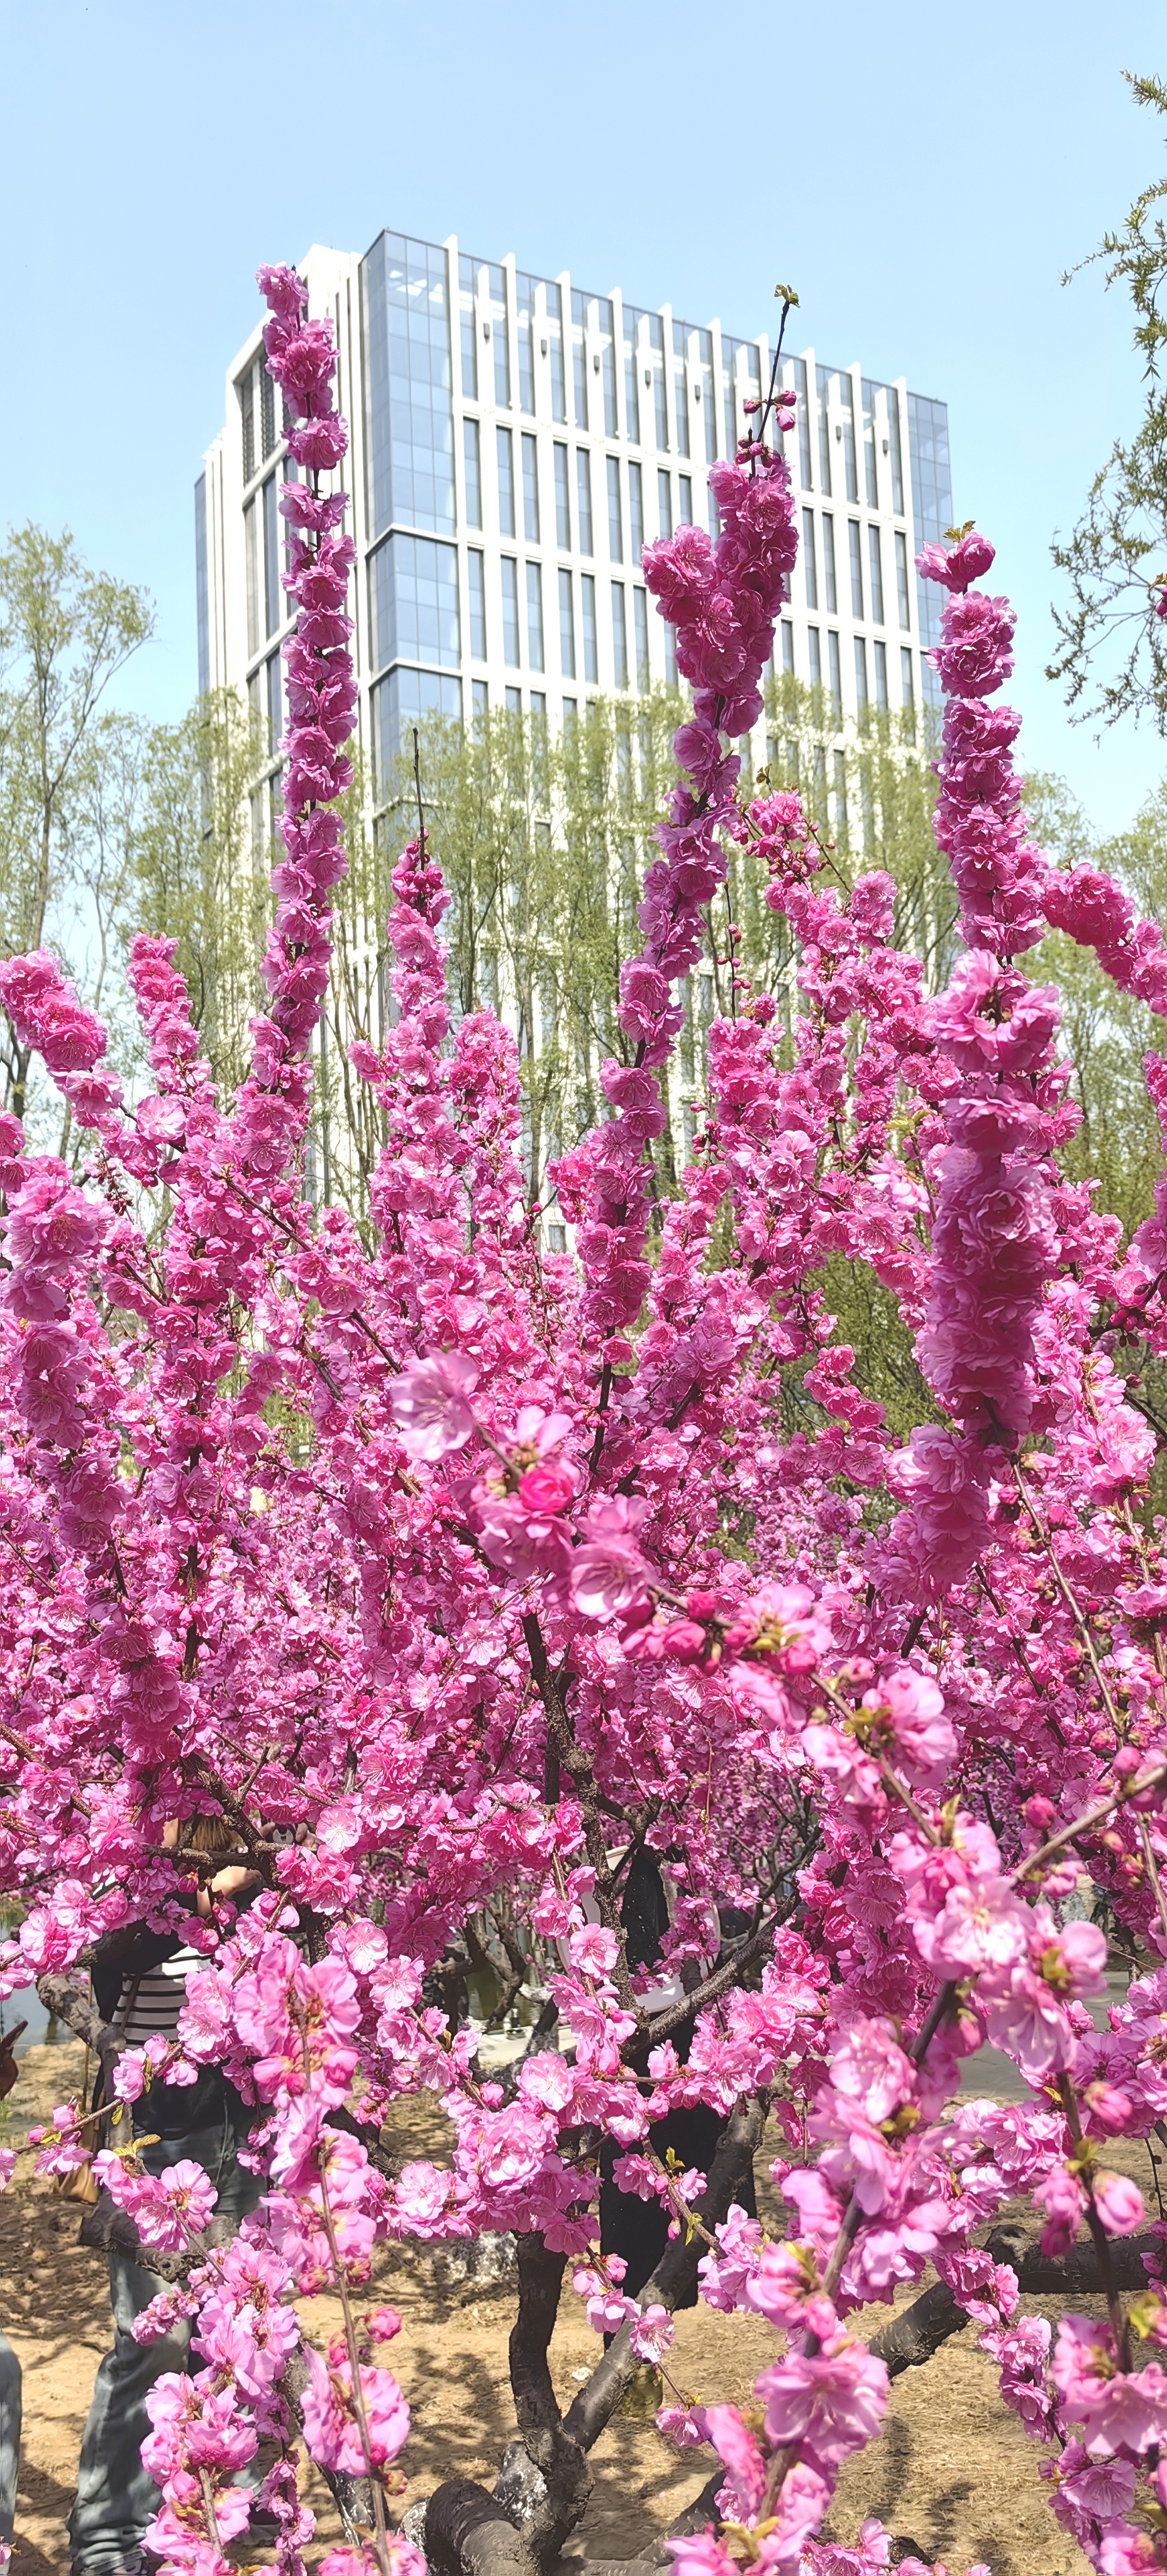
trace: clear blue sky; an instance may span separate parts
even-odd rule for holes
[[[224,366],[257,315],[252,276],[261,259],[298,259],[314,239],[362,250],[385,223],[549,273],[567,265],[580,283],[753,333],[770,325],[775,279],[797,284],[802,344],[949,401],[957,518],[975,517],[998,544],[998,576],[1021,613],[1017,698],[1026,764],[1063,770],[1102,830],[1120,829],[1167,767],[1157,735],[1072,728],[1042,669],[1052,647],[1050,535],[1072,524],[1095,466],[1138,415],[1139,383],[1125,307],[1094,270],[1064,289],[1059,279],[1163,166],[1167,133],[1131,103],[1121,71],[1164,71],[1164,12],[1150,0],[1102,11],[1084,0],[995,0],[962,9],[915,0],[760,1],[755,8],[696,7],[693,0],[593,0],[586,10],[514,0],[302,5],[301,0],[0,0],[5,86],[3,201],[9,385],[0,408],[0,520],[69,524],[90,559],[150,587],[158,606],[158,636],[121,682],[121,700],[161,716],[177,715],[195,692],[191,490],[202,450],[221,425]]]

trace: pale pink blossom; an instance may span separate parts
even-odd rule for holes
[[[851,2452],[876,2437],[886,2408],[888,2392],[887,2374],[883,2363],[841,2332],[815,2356],[793,2351],[761,2374],[755,2392],[765,2403],[765,2427],[768,2440],[776,2447],[792,2442],[805,2445],[821,2463],[837,2467]]]
[[[476,1363],[457,1351],[442,1351],[413,1363],[391,1384],[390,1401],[405,1446],[419,1459],[433,1462],[465,1446],[475,1426],[469,1398],[479,1378]]]

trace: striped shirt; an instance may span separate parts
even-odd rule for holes
[[[124,1978],[114,2021],[127,2046],[140,2046],[157,2034],[172,2042],[176,2039],[178,2018],[184,2002],[186,1979],[193,1969],[202,1964],[199,1955],[185,1945],[153,1970],[137,1978]]]

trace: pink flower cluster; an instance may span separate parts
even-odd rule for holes
[[[935,827],[938,844],[948,858],[961,909],[963,934],[969,946],[1012,956],[1042,936],[1044,871],[1040,853],[1029,840],[1020,804],[1020,783],[1009,757],[1020,721],[1008,707],[990,708],[984,703],[1010,674],[1014,616],[1006,601],[968,587],[993,561],[993,549],[972,533],[945,551],[930,545],[916,559],[922,576],[942,583],[950,593],[943,612],[942,642],[932,656],[947,697]]]
[[[678,666],[693,687],[693,715],[676,735],[677,758],[690,783],[678,785],[656,835],[663,855],[648,869],[639,917],[644,946],[621,970],[618,1019],[632,1062],[605,1061],[600,1084],[614,1114],[579,1153],[563,1159],[556,1174],[561,1206],[578,1220],[577,1248],[589,1289],[586,1323],[598,1339],[619,1334],[635,1321],[650,1281],[644,1252],[652,1201],[645,1152],[663,1129],[667,1115],[653,1073],[668,1059],[681,1023],[671,986],[694,964],[701,944],[701,914],[726,873],[718,833],[732,814],[739,759],[723,749],[722,736],[744,734],[761,715],[759,681],[772,647],[774,623],[797,548],[791,480],[781,453],[748,443],[741,459],[710,468],[710,488],[722,526],[716,539],[689,525],[644,550],[644,577],[664,616],[676,626]]]
[[[743,794],[725,738],[751,723],[795,535],[786,468],[757,440],[713,473],[721,535],[682,532],[647,563],[695,695],[620,1002],[621,1052],[601,1072],[608,1117],[558,1171],[578,1257],[542,1255],[524,1196],[516,1052],[492,1013],[452,1018],[440,926],[448,898],[428,835],[406,849],[392,877],[393,1026],[351,1052],[383,1124],[366,1229],[307,1202],[297,1166],[327,951],[352,700],[340,497],[321,486],[343,452],[330,338],[289,271],[265,276],[294,466],[283,847],[252,1073],[233,1107],[216,1099],[168,939],[135,939],[128,963],[153,1085],[126,1100],[105,1067],[106,1036],[45,956],[0,969],[6,1007],[99,1147],[80,1179],[0,1120],[5,1239],[0,1386],[0,1870],[23,1915],[0,1949],[0,1994],[79,1961],[104,1929],[145,1918],[197,1950],[175,2036],[122,2055],[120,2098],[220,2067],[249,2107],[262,2201],[231,2243],[217,2244],[212,2182],[187,2159],[155,2177],[117,2155],[99,2166],[123,2212],[181,2269],[140,2330],[190,2321],[197,2369],[157,2384],[147,2458],[163,2496],[147,2541],[166,2566],[219,2576],[252,2511],[239,2476],[264,2445],[282,2576],[299,2576],[311,2528],[295,2454],[377,2484],[385,2532],[325,2559],[325,2576],[421,2576],[396,2516],[412,2374],[383,2366],[396,2316],[362,2304],[381,2249],[509,2232],[539,2239],[623,2357],[671,2370],[671,2292],[634,2294],[605,2234],[597,2160],[690,2262],[706,2305],[774,2333],[749,2409],[671,2395],[660,2425],[721,2465],[715,2514],[671,2553],[687,2576],[723,2576],[742,2554],[784,2576],[860,2576],[890,2564],[889,2536],[869,2518],[852,2546],[819,2537],[842,2466],[880,2432],[888,2386],[856,2313],[937,2273],[974,2324],[1008,2405],[1043,2452],[1054,2516],[1104,2576],[1161,2565],[1166,2319],[1160,2252],[1111,2141],[1145,2139],[1167,2113],[1167,1968],[1153,1965],[1098,2019],[1107,1948],[1082,1894],[1153,1961],[1167,1959],[1167,1569],[1150,1498],[1157,1432],[1123,1385],[1117,1327],[1166,1337],[1167,1197],[1131,1247],[1055,1159],[1072,1126],[1053,995],[1017,970],[1036,900],[1009,752],[1016,725],[985,705],[1009,652],[1010,619],[970,589],[990,553],[970,532],[928,563],[950,592],[940,669],[950,689],[940,823],[971,941],[938,1001],[892,938],[892,886],[874,873],[840,896],[795,797]],[[675,1192],[653,1169],[685,975],[729,846],[782,920],[793,966],[780,997],[731,972],[732,1011],[711,1030],[707,1113]],[[1148,2276],[1133,2318],[1022,2315],[1015,2276],[978,2235],[1020,2197],[1047,2252],[1123,2237]],[[833,1264],[866,1264],[917,1339],[916,1427],[905,1446],[831,1313]],[[1108,889],[1040,873],[1040,902],[1152,1000],[1158,950]],[[787,2235],[768,2238],[722,2184],[741,2122],[773,2118]],[[540,2026],[520,2060],[499,2070],[464,2007],[485,1955],[502,1994],[538,1987]],[[207,1891],[203,1856],[166,1829],[211,1815],[236,1836],[248,1899]],[[393,2162],[381,2142],[395,2106],[424,2098],[445,2115],[447,2147]],[[21,2150],[46,2175],[74,2170],[88,2132],[67,2103]],[[987,2100],[969,2061],[986,2041],[1012,2058],[1021,2100]],[[344,2335],[301,2356],[303,2300],[341,2297]],[[658,2153],[662,2123],[698,2112],[711,2146]]]

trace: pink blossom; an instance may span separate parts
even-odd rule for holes
[[[971,530],[952,545],[925,544],[916,558],[917,569],[924,578],[939,582],[952,591],[962,591],[989,570],[996,552],[988,540]]]
[[[756,2384],[756,2394],[764,2401],[766,2438],[776,2447],[792,2442],[804,2445],[825,2465],[834,2466],[876,2436],[887,2405],[888,2383],[883,2362],[840,2332],[813,2358],[795,2351],[763,2372]]]
[[[608,1976],[615,1966],[618,1955],[618,1943],[614,1934],[599,1924],[585,1923],[572,1931],[569,1941],[570,1952],[573,1964],[585,1974],[598,1977]]]
[[[896,2040],[890,2024],[860,2019],[851,2027],[843,2043],[831,2059],[830,2078],[834,2090],[862,2110],[864,2117],[877,2124],[889,2118],[902,2104],[910,2100],[916,2087],[913,2067]]]
[[[666,2536],[666,2543],[674,2576],[732,2576],[735,2563],[717,2541],[711,2527],[695,2534]]]
[[[969,1972],[991,1967],[1004,1971],[1024,1955],[1028,1932],[1028,1914],[1001,1878],[995,1875],[960,1882],[950,1887],[936,1916],[930,1920],[925,1914],[913,1918],[913,1935],[924,1962],[939,1975],[958,1979]]]
[[[658,2366],[672,2347],[675,2337],[675,2326],[669,2313],[659,2303],[652,2303],[637,2315],[631,2327],[630,2338],[632,2349],[639,2360]]]
[[[764,2462],[755,2437],[747,2428],[736,2408],[726,2405],[715,2405],[701,2410],[706,2438],[715,2448],[727,2471],[727,2485],[733,2500],[734,2517],[745,2522],[757,2515],[765,2492],[766,2475]]]
[[[468,1398],[478,1379],[476,1363],[456,1351],[445,1351],[413,1363],[392,1385],[389,1398],[405,1444],[420,1459],[435,1461],[467,1444],[475,1424]]]
[[[369,2463],[381,2467],[395,2458],[408,2437],[411,2412],[393,2375],[384,2369],[360,2367],[359,2384],[368,2442],[368,2458],[353,2399],[353,2379],[347,2359],[327,2365],[311,2346],[305,2354],[308,2376],[301,2404],[305,2439],[314,2459],[324,2468],[357,2476],[364,2474]]]
[[[1092,2191],[1096,2209],[1108,2233],[1115,2236],[1134,2234],[1145,2223],[1146,2211],[1142,2194],[1129,2178],[1112,2172],[1098,2171],[1092,2178]]]
[[[584,1544],[572,1555],[570,1575],[572,1598],[584,1616],[608,1619],[635,1606],[643,1597],[652,1573],[635,1542],[634,1533],[646,1514],[643,1502],[618,1497],[592,1506],[584,1523]]]

